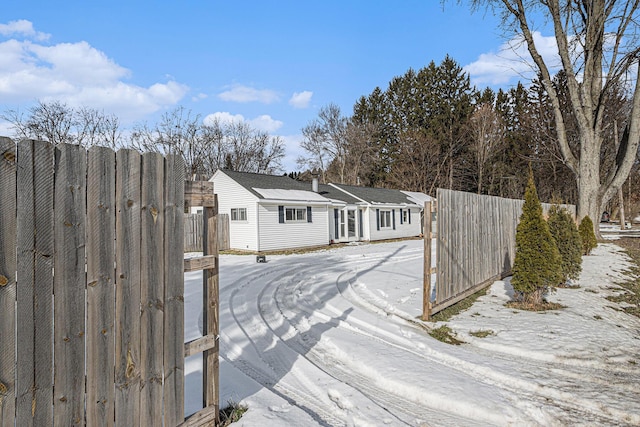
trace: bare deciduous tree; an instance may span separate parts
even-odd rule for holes
[[[578,217],[599,218],[602,207],[616,192],[627,178],[637,154],[640,137],[640,68],[638,64],[640,56],[640,22],[638,18],[639,0],[594,0],[588,1],[560,0],[531,1],[527,0],[474,0],[472,5],[496,7],[502,11],[504,27],[521,35],[526,44],[553,107],[558,143],[565,163],[576,176],[578,187]],[[623,140],[618,149],[615,162],[606,175],[601,178],[600,158],[603,141],[603,129],[611,124],[605,122],[604,113],[606,93],[612,85],[616,85],[626,80],[632,101],[632,110],[627,122]],[[539,20],[541,16],[546,17],[552,24],[563,71],[566,75],[569,98],[568,106],[577,121],[579,137],[579,153],[572,152],[567,134],[564,112],[552,80],[550,69],[534,39],[534,20]]]
[[[478,194],[481,194],[484,182],[484,177],[488,168],[488,162],[503,143],[505,131],[505,127],[501,118],[490,103],[482,103],[477,106],[470,119],[469,127],[470,125],[471,134],[474,144],[473,149],[475,153],[477,168],[477,179],[478,183],[477,190]]]
[[[320,169],[322,176],[322,181],[326,183],[326,171],[330,163],[334,163],[337,170],[340,183],[345,183],[346,170],[348,146],[347,135],[347,119],[341,115],[340,108],[333,103],[321,108],[316,119],[315,119],[302,129],[304,139],[299,145],[309,154],[305,157],[300,157],[297,163],[301,166],[306,166],[312,169]]]
[[[36,105],[28,109],[26,114],[15,110],[9,110],[3,113],[0,117],[10,123],[15,133],[13,136],[17,139],[27,138],[48,141],[55,145],[63,143],[77,144],[87,147],[95,145],[106,146],[117,149],[123,142],[118,119],[115,115],[108,115],[95,109],[84,107],[77,109],[72,108],[61,102],[57,101],[45,102],[39,101]]]

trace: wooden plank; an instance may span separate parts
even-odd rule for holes
[[[116,291],[115,308],[116,312],[115,327],[115,425],[137,425],[140,411],[140,284],[140,238],[141,188],[140,183],[141,175],[141,161],[139,153],[133,150],[119,150],[116,154]]]
[[[215,202],[214,199],[213,182],[207,181],[184,181],[184,197],[185,205],[189,207],[196,206],[213,207]]]
[[[86,151],[78,145],[60,144],[55,148],[54,237],[54,325],[54,380],[55,386],[53,403],[55,425],[85,425],[85,380],[84,376],[85,360],[85,222],[86,200]]]
[[[203,335],[219,336],[219,298],[218,261],[213,269],[204,270],[203,277],[203,298],[204,328]],[[214,349],[206,350],[203,354],[203,407],[214,406],[215,424],[219,423],[219,347],[217,339]],[[204,255],[211,255],[218,256],[217,239],[217,197],[214,196],[214,207],[205,207],[204,214]]]
[[[196,413],[192,415],[181,424],[180,423],[179,427],[207,427],[217,425],[218,412],[217,408],[212,406],[204,408]]]
[[[34,307],[35,253],[34,249],[35,219],[34,202],[35,196],[33,154],[33,142],[22,140],[17,147],[17,192],[21,195],[17,200],[17,273],[21,283],[17,290],[17,327],[16,358],[21,362],[17,365],[16,374],[16,425],[33,426],[33,415],[32,410],[35,400],[34,391],[35,379],[34,375],[35,351],[34,340],[35,334]]]
[[[163,411],[159,410],[163,405],[163,338],[164,318],[163,314],[164,302],[164,201],[163,193],[164,177],[164,159],[159,153],[146,153],[142,155],[141,232],[141,347],[140,368],[141,380],[140,425],[158,426],[162,425]]]
[[[17,287],[17,351],[16,355],[18,362],[16,380],[17,399],[16,404],[16,426],[51,425],[53,421],[53,339],[53,270],[53,165],[54,157],[52,145],[41,141],[23,140],[18,145],[17,184],[19,196],[17,202],[17,276],[21,283]]]
[[[0,425],[14,425],[15,415],[16,387],[15,378],[16,366],[15,343],[16,313],[15,309],[16,295],[16,270],[17,266],[16,249],[16,145],[10,138],[0,137],[0,201],[0,264],[0,335],[2,339],[2,346],[0,346]]]
[[[217,342],[217,336],[211,335],[205,335],[207,336],[200,337],[184,344],[184,357],[188,357],[196,354],[204,352],[206,350],[215,349]]]
[[[216,266],[216,255],[207,255],[207,256],[188,258],[184,259],[184,272],[197,271],[207,269],[214,269]]]
[[[35,252],[35,265],[34,316],[36,324],[35,337],[35,405],[34,424],[39,425],[44,425],[52,420],[53,380],[53,344],[52,340],[53,334],[53,303],[52,299],[53,287],[53,206],[53,172],[54,152],[53,147],[49,142],[36,141],[34,145],[34,178],[36,197],[34,205],[36,221]]]
[[[431,202],[425,202],[424,207],[423,224],[424,222],[423,241],[424,247],[423,276],[423,311],[422,320],[426,321],[430,319],[431,295],[431,277],[432,261],[431,256],[432,234],[431,207]]]
[[[183,220],[184,210],[184,163],[181,156],[171,155],[165,159],[165,190],[164,197],[165,225],[164,254],[165,258],[164,271],[165,276],[164,333],[164,426],[174,426],[184,421],[184,354],[183,350],[184,336],[184,269],[183,265],[184,251],[184,224]]]
[[[87,360],[87,389],[86,410],[87,425],[114,427],[114,356],[115,352],[114,331],[115,301],[115,273],[114,268],[115,254],[115,154],[111,149],[100,147],[91,147],[88,152],[87,193],[87,222],[86,226],[87,244]]]

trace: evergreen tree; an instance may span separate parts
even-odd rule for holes
[[[597,246],[597,240],[595,235],[593,223],[590,217],[587,214],[581,221],[579,227],[579,231],[582,241],[582,249],[584,255],[589,255],[593,249]]]
[[[564,284],[569,280],[574,280],[578,279],[581,269],[582,257],[582,241],[576,225],[570,213],[564,208],[554,204],[549,211],[548,223],[551,234],[555,241],[561,257],[563,280]]]
[[[516,252],[511,283],[515,291],[519,293],[521,299],[525,302],[536,304],[542,303],[544,293],[553,288],[562,280],[561,261],[560,254],[542,214],[542,207],[537,195],[532,172],[530,172],[528,184],[525,193],[525,200],[521,217],[516,232]]]

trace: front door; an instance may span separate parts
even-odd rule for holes
[[[348,240],[350,241],[354,241],[358,240],[358,238],[356,230],[356,210],[350,209],[347,212],[347,222]]]

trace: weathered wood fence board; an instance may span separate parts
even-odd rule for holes
[[[140,331],[140,242],[141,234],[140,217],[141,197],[140,190],[141,155],[134,150],[119,150],[116,155],[116,180],[118,184],[116,190],[116,303],[115,349],[115,425],[124,425],[140,413]]]
[[[0,345],[0,425],[13,426],[15,414],[15,386],[15,377],[16,371],[14,350],[16,337],[14,332],[16,325],[15,311],[16,291],[16,204],[16,148],[14,142],[8,138],[0,137],[0,199],[1,203],[0,214],[0,335],[2,339],[2,345]]]
[[[16,388],[17,395],[16,406],[16,424],[22,426],[42,426],[52,424],[53,420],[53,304],[52,300],[53,288],[53,182],[54,149],[49,143],[27,140],[18,146],[17,161],[17,191],[20,196],[17,200],[17,289],[17,359],[21,362],[17,365]]]
[[[113,362],[115,355],[114,326],[115,299],[115,221],[115,153],[108,149],[94,146],[88,152],[87,189],[87,305],[87,384],[86,415],[87,425],[110,427],[114,426],[114,366]]]
[[[144,154],[122,149],[117,153],[105,148],[92,148],[87,152],[82,147],[25,140],[17,143],[0,137],[0,331],[3,340],[0,349],[0,425],[28,426],[69,425],[159,425],[174,426],[184,421],[184,299],[183,252],[184,164],[178,157]]]
[[[203,232],[204,228],[203,221],[203,214],[184,214],[184,233],[185,237],[184,242],[185,252],[203,252]],[[230,246],[229,215],[227,214],[218,214],[217,227],[218,233],[217,231],[218,250],[228,250]]]
[[[437,189],[437,198],[436,297],[429,310],[429,315],[434,314],[462,299],[474,292],[511,273],[516,251],[515,236],[524,201],[442,189]],[[571,214],[575,216],[575,205],[563,205]],[[543,211],[547,213],[552,204],[543,204]]]
[[[83,425],[85,421],[84,394],[85,342],[85,244],[86,178],[86,152],[81,146],[61,145],[56,150],[54,194],[54,292],[55,296],[54,317],[54,384],[54,424],[59,425],[71,424],[76,425]]]
[[[163,312],[164,290],[164,198],[163,192],[164,170],[164,158],[158,153],[146,153],[143,155],[142,170],[141,244],[141,359],[147,361],[141,365],[141,425],[162,425],[162,412],[157,409],[162,407],[163,395],[163,354],[159,350],[163,348],[163,335],[164,321]]]
[[[164,386],[165,426],[175,426],[184,421],[184,296],[183,287],[174,286],[175,283],[183,283],[184,279],[183,263],[184,255],[183,245],[184,241],[184,223],[183,219],[184,205],[184,175],[176,171],[184,170],[184,164],[181,157],[175,156],[169,156],[165,162],[165,181],[173,185],[165,185],[164,202],[164,225],[165,229],[164,252],[164,266],[165,287],[164,304]]]

